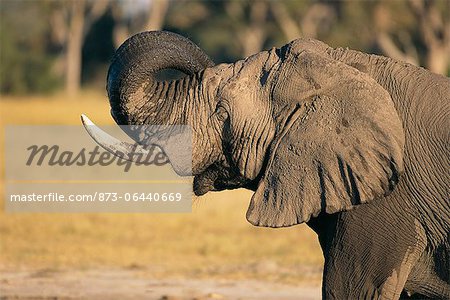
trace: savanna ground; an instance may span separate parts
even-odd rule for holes
[[[305,225],[282,229],[255,228],[244,219],[251,193],[243,190],[213,193],[194,200],[192,214],[131,214],[85,213],[66,214],[60,213],[6,213],[3,208],[4,170],[1,174],[0,249],[0,299],[70,299],[79,298],[102,299],[270,299],[314,299],[320,297],[320,284],[323,259],[315,234]],[[100,125],[112,124],[105,94],[85,91],[76,99],[71,100],[60,95],[20,98],[1,97],[0,106],[1,139],[4,140],[4,125],[9,124],[79,124],[79,114],[85,113]],[[4,159],[2,142],[0,150],[0,163],[3,171]]]

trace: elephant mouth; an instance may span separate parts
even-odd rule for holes
[[[195,195],[200,196],[205,194],[210,191],[216,191],[231,190],[241,188],[245,188],[251,190],[256,190],[257,184],[257,180],[251,180],[246,178],[241,175],[238,170],[233,168],[229,166],[225,163],[215,163],[210,166],[203,172],[199,174],[194,177],[194,183],[193,187]]]
[[[220,183],[220,169],[219,165],[214,164],[206,169],[205,171],[199,174],[194,177],[193,188],[194,194],[197,196],[201,196],[205,194],[210,191],[220,191],[225,189],[224,185]]]

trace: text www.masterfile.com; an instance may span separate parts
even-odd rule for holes
[[[11,194],[9,198],[10,202],[97,202],[95,201],[104,202],[110,201],[113,202],[117,201],[136,202],[140,201],[159,202],[178,202],[182,200],[182,193],[167,192],[163,193],[123,193],[101,192],[97,192],[90,194],[69,194],[69,195],[51,192],[43,194],[36,193],[24,194]]]

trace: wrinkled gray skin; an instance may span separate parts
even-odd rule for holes
[[[247,214],[248,221],[256,226],[283,227],[305,222],[317,232],[324,254],[323,296],[327,299],[394,299],[411,296],[450,299],[450,253],[449,132],[450,80],[420,68],[388,58],[340,48],[334,49],[319,41],[310,39],[298,39],[282,47],[264,51],[232,64],[214,65],[200,49],[185,38],[166,32],[146,32],[132,37],[117,51],[110,68],[107,87],[113,115],[118,124],[190,124],[193,130],[193,155],[194,191],[198,196],[210,191],[243,187],[254,191]],[[153,79],[153,73],[166,68],[175,68],[189,75],[178,80],[161,82]]]

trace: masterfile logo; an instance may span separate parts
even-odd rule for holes
[[[26,165],[29,166],[41,166],[46,163],[50,166],[57,166],[55,165],[71,167],[75,165],[78,166],[82,166],[86,165],[91,166],[99,165],[104,167],[115,163],[118,166],[123,166],[125,172],[128,172],[133,164],[138,165],[151,166],[149,165],[162,166],[168,164],[169,162],[166,156],[163,152],[156,150],[156,146],[153,145],[147,148],[149,152],[145,155],[133,150],[127,154],[118,152],[114,154],[102,149],[98,146],[96,146],[91,150],[84,148],[77,152],[62,149],[57,145],[33,145],[28,147],[29,155]],[[138,147],[135,143],[134,150]]]
[[[9,212],[29,211],[34,212],[191,212],[192,179],[188,177],[180,177],[173,169],[170,161],[171,157],[154,144],[138,143],[124,133],[132,129],[113,126],[103,128],[113,136],[131,146],[127,148],[119,147],[114,151],[101,147],[93,141],[82,126],[7,126],[5,133],[5,209]],[[176,153],[172,158],[189,176],[192,162],[190,129],[186,128],[166,129],[164,135],[160,134],[160,140],[151,140],[165,145],[170,153]],[[144,127],[146,135],[158,133],[161,127]],[[135,125],[132,130],[137,130]]]

